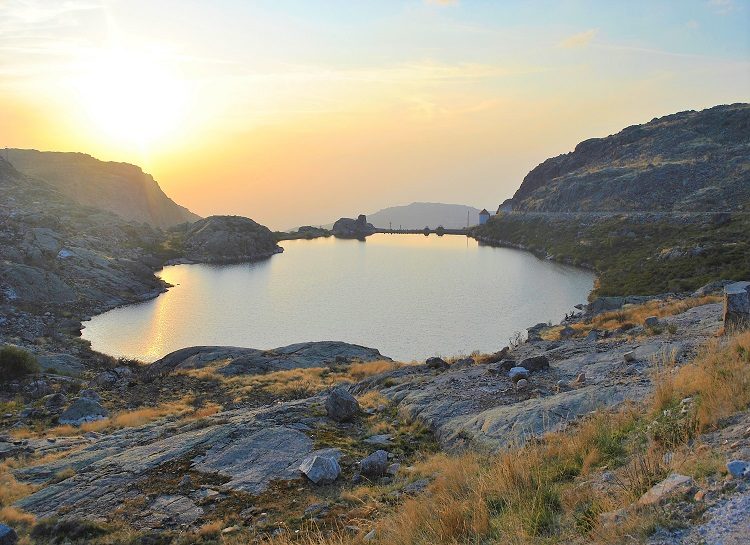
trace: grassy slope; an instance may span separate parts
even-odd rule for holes
[[[736,213],[729,224],[716,225],[708,219],[665,216],[650,220],[622,215],[596,219],[533,215],[511,213],[494,216],[489,223],[474,229],[475,236],[500,244],[519,245],[537,253],[553,256],[557,260],[594,269],[600,276],[594,294],[599,296],[661,293],[693,290],[713,280],[750,278],[750,244],[747,237],[750,232],[750,216]],[[659,257],[661,252],[671,248],[701,248],[703,253],[667,259]]]

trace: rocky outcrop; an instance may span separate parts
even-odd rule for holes
[[[163,228],[182,223],[195,221],[200,218],[165,195],[153,177],[132,164],[100,161],[86,154],[78,153],[44,152],[35,150],[5,149],[3,155],[17,170],[31,177],[43,180],[77,203],[112,212],[127,220],[132,220]]]
[[[374,387],[398,406],[401,413],[426,423],[445,448],[464,448],[468,442],[476,448],[495,451],[549,431],[561,429],[577,418],[597,409],[616,406],[627,401],[639,401],[648,395],[652,386],[649,376],[654,359],[666,354],[673,354],[677,361],[685,361],[716,334],[720,326],[721,304],[713,303],[691,309],[682,314],[663,319],[665,324],[673,324],[680,333],[678,339],[664,332],[634,342],[623,335],[607,338],[604,345],[598,342],[579,338],[556,342],[539,340],[525,343],[510,351],[506,360],[497,363],[460,366],[451,365],[446,369],[429,369],[425,366],[407,366],[363,382],[358,388],[363,391]],[[528,377],[509,376],[508,367],[517,360],[537,369],[532,373],[523,373]],[[623,364],[623,355],[631,351],[633,356],[628,364]],[[526,381],[523,388],[515,388],[513,380]]]
[[[217,372],[226,376],[245,374],[255,374],[299,368],[325,367],[337,364],[383,360],[391,360],[375,349],[337,341],[320,341],[294,344],[269,350],[261,350],[249,348],[225,347],[191,347],[175,351],[148,366],[148,376],[155,377],[181,369],[195,369],[212,365]]]
[[[0,303],[28,308],[43,307],[46,312],[62,307],[82,312],[94,312],[157,294],[164,289],[164,283],[154,276],[151,268],[161,261],[148,249],[157,247],[163,236],[159,231],[143,224],[130,223],[111,213],[79,205],[45,182],[26,177],[0,158]],[[34,330],[32,324],[20,323],[18,329]],[[68,324],[57,331],[74,329]],[[11,321],[5,326],[12,327],[15,322]]]
[[[58,420],[60,424],[68,424],[78,426],[85,423],[102,419],[108,417],[108,412],[97,400],[86,397],[79,397],[60,415]]]
[[[187,226],[181,234],[182,240],[182,253],[185,258],[192,261],[211,263],[226,263],[256,260],[266,258],[282,251],[276,242],[276,238],[268,228],[248,218],[237,216],[211,216]]]
[[[750,104],[734,104],[697,111],[687,111],[655,119],[646,124],[631,126],[612,136],[590,139],[578,144],[574,151],[545,161],[528,173],[512,200],[512,210],[517,211],[570,212],[677,211],[750,211]]]
[[[750,282],[744,281],[726,285],[725,289],[723,319],[725,327],[729,330],[740,328],[746,328],[750,326]]]
[[[350,238],[363,239],[376,231],[375,228],[372,224],[367,222],[366,216],[361,214],[357,219],[345,218],[341,218],[334,223],[332,230],[333,235],[340,238]]]

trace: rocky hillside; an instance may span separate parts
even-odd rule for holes
[[[45,181],[76,202],[116,213],[123,218],[163,228],[182,223],[196,221],[200,217],[177,204],[164,193],[152,176],[144,172],[137,166],[125,163],[99,161],[85,153],[40,152],[36,150],[4,149],[1,155],[19,171],[31,177]]]
[[[28,309],[51,310],[57,306],[77,304],[79,311],[89,312],[134,300],[163,289],[163,284],[154,277],[151,267],[158,265],[159,259],[155,255],[163,237],[160,231],[146,225],[129,222],[110,212],[78,204],[56,188],[46,183],[23,175],[7,162],[0,158],[0,303]]]
[[[628,211],[750,211],[750,104],[734,104],[715,107],[701,111],[686,111],[653,120],[645,124],[628,127],[614,135],[603,138],[593,138],[579,143],[572,152],[548,159],[529,172],[512,200],[512,210],[553,212]]]
[[[483,242],[529,250],[545,258],[591,268],[600,275],[594,295],[631,295],[693,290],[710,281],[726,278],[740,280],[750,276],[750,247],[745,234],[750,228],[750,105],[738,104],[694,112],[682,112],[625,129],[614,136],[584,141],[573,152],[546,160],[530,172],[512,199],[501,204],[501,211],[485,225],[473,229],[474,236]]]

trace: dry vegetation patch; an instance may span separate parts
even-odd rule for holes
[[[674,524],[664,510],[634,505],[641,495],[673,471],[692,476],[699,483],[723,473],[725,460],[700,444],[700,434],[721,425],[723,419],[750,406],[750,331],[729,338],[712,340],[691,363],[679,368],[667,354],[656,370],[657,389],[650,404],[628,406],[615,413],[599,413],[575,423],[565,432],[554,433],[499,454],[485,455],[469,452],[457,455],[437,453],[411,466],[410,478],[429,477],[433,480],[423,496],[407,498],[396,507],[381,502],[377,491],[366,485],[347,492],[344,497],[358,506],[364,517],[380,514],[373,527],[377,530],[373,542],[391,545],[433,545],[465,543],[507,543],[526,544],[595,542],[609,545],[644,542],[656,526]],[[345,530],[329,533],[313,530],[301,536],[282,536],[271,541],[275,544],[330,545],[362,542],[362,533],[354,537]],[[675,302],[660,307],[650,306],[628,313],[628,320],[647,315],[667,315],[710,302],[713,298]],[[603,514],[626,508],[628,516],[618,524],[607,523]],[[598,324],[599,328],[610,318],[603,317]]]

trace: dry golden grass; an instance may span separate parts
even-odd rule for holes
[[[5,507],[0,507],[0,521],[12,527],[24,526],[25,527],[30,527],[36,522],[36,518],[31,514],[14,507],[7,506]]]
[[[279,397],[310,395],[342,382],[354,382],[401,367],[402,363],[383,360],[355,363],[338,367],[297,368],[288,370],[277,371],[258,375],[248,375],[225,377],[208,368],[197,370],[182,371],[182,373],[201,378],[209,377],[221,381],[228,389],[236,394],[251,395],[261,391]]]
[[[63,481],[76,475],[75,470],[71,467],[67,467],[56,472],[51,481],[55,483]]]
[[[696,401],[695,426],[698,433],[714,427],[723,419],[750,405],[750,331],[746,331],[726,340],[720,339],[712,340],[691,363],[680,368],[673,373],[671,379],[660,385],[656,405],[657,409],[662,409],[683,398],[694,397]]]
[[[27,496],[36,490],[36,487],[32,485],[18,482],[11,472],[12,461],[8,460],[0,464],[0,507],[7,507],[22,498]]]
[[[750,331],[730,338],[713,340],[689,365],[678,368],[671,353],[659,358],[654,377],[657,386],[651,403],[629,406],[615,413],[600,413],[580,421],[567,431],[551,433],[520,448],[489,456],[469,452],[455,456],[439,452],[412,465],[409,478],[428,477],[433,480],[424,496],[409,498],[395,508],[381,502],[383,490],[367,484],[345,492],[341,498],[353,505],[353,515],[375,519],[376,543],[391,545],[454,545],[460,543],[500,543],[525,544],[586,542],[613,545],[625,542],[641,543],[658,522],[659,512],[651,510],[633,510],[622,523],[601,525],[598,514],[630,506],[647,490],[675,470],[699,479],[724,472],[722,456],[709,456],[696,438],[697,434],[717,426],[723,418],[750,406]],[[296,542],[287,537],[272,542],[276,545],[292,544],[329,545],[361,542],[361,535],[353,537],[343,531],[324,534],[313,530]],[[606,469],[614,471],[616,483],[606,491],[590,485],[590,477]],[[694,414],[681,415],[680,411],[664,411],[679,404],[683,397],[693,397]],[[663,426],[674,430],[655,434],[649,423],[664,416]],[[678,303],[661,310],[668,312],[711,301]],[[653,316],[654,307],[637,311]],[[665,414],[677,415],[671,421]],[[686,421],[693,429],[684,429]]]
[[[370,391],[357,397],[360,406],[366,409],[374,409],[380,406],[388,406],[390,402],[386,397],[382,395],[379,391],[375,390]]]
[[[132,427],[138,427],[167,416],[176,416],[181,417],[202,411],[214,414],[210,411],[217,412],[213,404],[194,411],[192,404],[193,396],[186,396],[181,399],[173,402],[164,403],[153,407],[147,407],[119,413],[111,417],[85,423],[78,427],[70,425],[62,425],[44,430],[35,430],[24,428],[15,430],[10,434],[17,439],[45,436],[53,436],[60,437],[81,435],[88,432],[100,432]]]
[[[593,318],[590,323],[580,323],[572,325],[579,335],[584,335],[593,329],[600,329],[609,330],[616,329],[626,323],[641,325],[645,319],[651,316],[655,316],[660,318],[682,313],[692,308],[721,301],[721,296],[704,296],[703,297],[689,298],[680,300],[652,301],[639,305],[627,306],[620,310],[602,313]],[[560,328],[556,330],[559,335]]]
[[[215,537],[219,536],[222,530],[225,526],[224,521],[218,520],[207,523],[203,525],[199,528],[195,532],[198,536],[206,538],[211,537]]]

